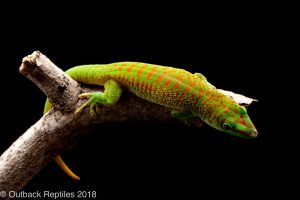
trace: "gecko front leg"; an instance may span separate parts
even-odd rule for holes
[[[172,111],[171,109],[171,116],[176,119],[183,120],[186,125],[190,126],[192,124],[198,127],[201,127],[202,125],[202,123],[200,119],[199,121],[199,117],[195,116],[194,114],[189,111],[185,111],[173,109]]]
[[[104,85],[104,92],[84,93],[80,94],[79,97],[81,99],[88,99],[88,101],[84,103],[84,104],[75,111],[75,114],[79,116],[82,112],[82,111],[88,107],[90,107],[90,113],[92,118],[96,119],[98,114],[99,116],[101,113],[100,105],[108,106],[115,105],[118,101],[119,100],[122,93],[122,89],[118,83],[116,81],[112,80],[108,80]]]

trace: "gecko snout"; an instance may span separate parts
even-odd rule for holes
[[[258,132],[256,128],[254,127],[253,127],[250,133],[250,137],[252,138],[256,138],[258,136]]]

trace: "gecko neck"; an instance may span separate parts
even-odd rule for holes
[[[228,97],[219,92],[218,91],[217,89],[213,88],[206,88],[206,90],[203,90],[202,98],[199,98],[199,103],[195,107],[193,110],[197,111],[196,112],[195,114],[208,124],[213,127],[218,129],[218,127],[214,125],[220,122],[224,109],[226,109],[224,105],[228,105],[224,102],[229,102],[230,100]]]

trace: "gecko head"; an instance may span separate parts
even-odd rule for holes
[[[220,130],[230,134],[236,136],[243,138],[249,138],[247,139],[256,138],[258,134],[258,133],[249,116],[248,116],[246,108],[243,106],[238,105],[236,106],[230,110],[228,110],[224,111],[219,119],[217,119],[217,128]]]

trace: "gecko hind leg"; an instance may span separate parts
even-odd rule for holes
[[[75,114],[79,116],[87,107],[90,107],[90,113],[91,117],[95,119],[99,114],[100,116],[101,112],[100,105],[108,106],[115,105],[118,101],[119,100],[122,93],[122,90],[120,86],[116,81],[112,80],[108,80],[104,85],[104,92],[84,93],[80,94],[79,97],[81,99],[88,99],[88,101],[84,103],[84,104],[75,111]]]

